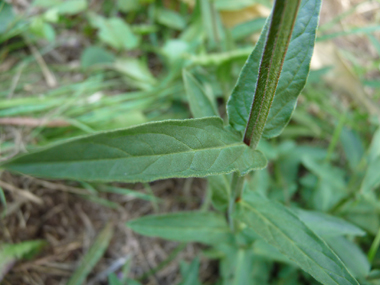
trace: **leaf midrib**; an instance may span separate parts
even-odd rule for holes
[[[139,155],[132,155],[124,157],[116,158],[110,158],[88,159],[73,160],[63,161],[44,161],[34,162],[16,163],[18,162],[12,163],[11,161],[11,164],[39,164],[60,163],[67,163],[80,162],[101,161],[106,161],[119,160],[131,158],[150,157],[156,157],[156,156],[160,157],[168,155],[194,153],[198,151],[205,151],[219,149],[221,150],[241,146],[245,146],[245,144],[241,142],[237,143],[236,143],[219,147],[213,147],[197,149],[193,149],[188,151],[176,152],[167,153],[163,154]],[[114,148],[114,147],[106,145],[109,147]],[[115,148],[116,149],[120,150],[121,149]]]

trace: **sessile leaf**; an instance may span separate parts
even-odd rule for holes
[[[202,177],[239,171],[242,176],[252,170],[265,168],[267,161],[261,152],[252,150],[241,141],[239,135],[224,128],[222,119],[215,117],[208,118],[183,120],[172,120],[149,123],[126,129],[102,133],[68,141],[37,152],[25,155],[5,163],[2,167],[12,171],[39,177],[95,181],[147,182],[165,178],[182,177]]]
[[[282,131],[289,121],[296,105],[297,99],[306,82],[309,71],[310,62],[314,47],[316,31],[318,24],[321,0],[302,0],[296,20],[291,38],[274,98],[266,123],[263,136],[268,138],[278,136]],[[260,63],[270,22],[268,20],[261,34],[260,38],[242,70],[237,83],[229,101],[227,108],[229,119],[229,123],[238,131],[243,131],[247,124],[253,99],[255,93],[259,70]]]

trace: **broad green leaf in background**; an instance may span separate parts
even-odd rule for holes
[[[131,221],[127,223],[127,226],[138,233],[148,236],[158,237],[175,241],[190,242],[194,241],[208,244],[212,244],[220,242],[228,242],[233,237],[223,215],[210,212],[178,212],[180,213],[175,213],[160,215],[153,215],[140,218]]]
[[[25,155],[8,162],[3,166],[9,170],[40,177],[94,181],[118,181],[131,182],[142,181],[146,182],[161,179],[175,177],[203,177],[211,175],[224,174],[238,171],[243,175],[252,170],[260,169],[266,166],[266,160],[261,152],[252,150],[242,142],[237,134],[230,132],[223,128],[223,122],[220,118],[212,117],[212,118],[180,120],[172,120],[149,123],[127,129],[103,133],[71,140],[37,152]]]
[[[178,39],[171,39],[167,41],[166,41],[162,48],[161,47],[161,52],[165,57],[168,64],[169,65],[173,68],[178,69],[182,68],[183,65],[184,67],[184,54],[190,52],[191,48],[192,48],[190,44],[186,41]]]
[[[157,81],[152,74],[149,69],[146,63],[136,58],[120,58],[115,61],[114,66],[115,69],[125,75],[128,79],[128,83],[133,86],[143,90],[149,90],[153,88],[153,86],[157,84]]]
[[[63,14],[70,15],[77,14],[87,9],[87,1],[85,0],[64,0],[66,1],[62,1],[58,6],[55,6],[52,8],[57,10],[59,14]]]
[[[358,165],[360,162],[364,154],[364,147],[362,142],[357,132],[348,129],[344,127],[342,130],[340,137],[343,148],[344,151],[347,159],[352,170],[355,170]]]
[[[221,65],[226,64],[232,61],[241,59],[245,59],[251,52],[251,48],[247,48],[245,47],[243,48],[239,48],[229,51],[212,53],[202,54],[186,55],[186,57],[190,60],[193,65],[210,66],[217,66],[220,68],[226,68]],[[228,76],[230,76],[229,74],[228,72]],[[222,70],[225,71],[227,70]]]
[[[310,211],[299,209],[292,209],[296,214],[300,220],[304,222],[307,226],[317,234],[324,237],[329,236],[336,236],[349,235],[362,236],[366,234],[363,230],[352,224],[340,218],[323,213],[322,212]]]
[[[124,21],[120,18],[115,17],[111,18],[105,18],[101,16],[93,14],[89,14],[89,18],[91,25],[99,29],[99,33],[98,33],[100,40],[112,47],[118,50],[129,50],[133,49],[137,47],[139,43],[139,39],[132,31],[129,25]]]
[[[331,237],[325,238],[323,238],[345,264],[354,277],[359,278],[365,278],[369,274],[371,267],[370,263],[368,261],[367,257],[357,245],[351,241],[343,237]]]
[[[234,26],[231,31],[231,36],[232,36],[234,40],[239,40],[243,39],[252,34],[261,30],[266,22],[266,18],[256,18],[256,19]]]
[[[111,64],[115,61],[115,57],[113,54],[102,48],[97,46],[91,46],[86,48],[83,52],[81,56],[81,67],[86,68],[94,66],[101,64]]]
[[[319,16],[321,0],[302,0],[287,53],[285,59],[277,88],[264,131],[264,137],[273,137],[279,135],[289,121],[295,107],[298,96],[305,85],[309,70],[310,62],[314,47],[315,37]],[[250,110],[255,92],[260,61],[263,52],[269,21],[267,21],[259,40],[244,66],[234,90],[228,103],[227,111],[228,109],[229,123],[238,131],[244,131],[250,114]]]
[[[30,26],[30,32],[36,36],[39,37],[43,38],[51,42],[55,41],[55,32],[53,27],[48,23],[43,20],[42,17],[36,17],[32,19]]]
[[[179,14],[173,10],[165,9],[161,8],[163,9],[159,9],[156,13],[157,21],[161,24],[173,29],[178,30],[183,30],[186,26],[186,22],[184,18]]]
[[[247,7],[251,6],[255,4],[260,4],[265,5],[269,7],[271,6],[271,1],[267,0],[236,0],[232,1],[228,0],[215,0],[215,5],[217,9],[231,11],[243,9]]]
[[[310,156],[304,156],[302,160],[303,165],[311,172],[317,176],[318,178],[315,188],[313,192],[313,201],[315,209],[322,211],[327,211],[336,204],[347,195],[347,188],[346,183],[344,177],[345,174],[343,170],[332,165],[326,162],[322,162],[315,159]]]
[[[19,259],[32,257],[42,249],[46,242],[41,240],[35,240],[31,241],[26,241],[16,244],[0,244],[0,282],[4,276],[11,267],[12,264]]]
[[[85,0],[37,0],[33,2],[33,5],[40,7],[47,8],[54,10],[59,14],[73,15],[86,10],[87,8],[87,1]]]
[[[2,0],[1,2],[0,0],[0,33],[4,33],[9,27],[13,22],[15,18],[15,16],[11,5]]]
[[[183,79],[188,100],[189,100],[190,108],[192,114],[194,118],[198,118],[214,116],[219,116],[217,111],[215,102],[212,101],[213,98],[210,98],[201,85],[187,70],[183,70]]]
[[[297,216],[280,204],[269,200],[263,196],[255,192],[251,192],[246,189],[243,199],[238,205],[238,218],[250,227],[268,243],[275,247],[297,264],[305,271],[312,275],[318,281],[326,285],[334,285],[359,284],[352,276],[342,262],[318,236],[307,227]]]
[[[138,10],[141,6],[140,4],[140,0],[117,0],[117,6],[121,11],[126,12],[134,11]]]
[[[82,259],[78,267],[73,274],[67,284],[68,285],[81,285],[85,280],[87,276],[91,271],[103,255],[108,247],[112,237],[113,233],[113,227],[112,223],[108,223],[97,236],[93,244],[85,255]]]

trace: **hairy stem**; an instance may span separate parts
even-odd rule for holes
[[[266,40],[265,46],[259,69],[259,75],[257,83],[256,90],[247,125],[245,130],[244,143],[255,149],[263,133],[267,118],[272,104],[284,61],[291,37],[294,25],[301,0],[275,0],[270,26]]]
[[[258,79],[255,96],[251,107],[249,119],[245,131],[243,142],[255,149],[260,141],[273,100],[281,72],[286,53],[288,48],[301,0],[276,0],[273,8],[271,21],[266,40],[265,46],[260,65]],[[244,177],[240,177],[239,173],[235,172],[231,184],[231,193],[228,211],[228,218],[231,230],[235,231],[233,216],[236,202],[240,201],[243,191]]]

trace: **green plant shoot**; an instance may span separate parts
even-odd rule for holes
[[[310,214],[300,211],[296,212],[252,189],[247,177],[251,179],[252,172],[266,167],[267,161],[262,152],[256,149],[262,137],[269,138],[279,135],[290,120],[299,95],[307,80],[319,17],[321,0],[275,0],[271,14],[263,28],[260,38],[245,64],[227,104],[228,126],[218,115],[216,101],[189,70],[183,70],[184,85],[194,119],[153,122],[115,131],[104,132],[69,140],[13,159],[2,164],[2,168],[15,172],[38,177],[101,182],[148,182],[166,178],[208,177],[213,202],[221,212],[201,211],[148,216],[130,222],[126,225],[138,233],[183,242],[201,242],[212,246],[216,250],[230,257],[220,263],[223,268],[231,267],[231,276],[223,276],[224,284],[250,284],[254,278],[249,266],[257,261],[257,255],[248,249],[261,244],[260,250],[268,249],[281,259],[302,269],[322,284],[333,285],[359,284],[347,267],[318,234],[323,231],[310,219],[310,215],[333,225],[334,230],[361,235],[362,231],[338,219]],[[119,37],[116,43],[103,37],[103,41],[111,43],[117,48],[121,48],[126,44]],[[193,268],[190,280],[197,280],[197,262]],[[364,191],[379,183],[370,181],[363,184]],[[83,280],[88,272],[87,268],[78,274],[78,280]],[[165,17],[159,16],[159,22],[168,25]],[[137,38],[131,43],[126,48],[132,48],[138,42]],[[107,234],[104,245],[108,244],[111,235]],[[175,28],[184,30],[184,24]],[[214,26],[218,29],[218,18]],[[131,37],[133,32],[127,27]]]

